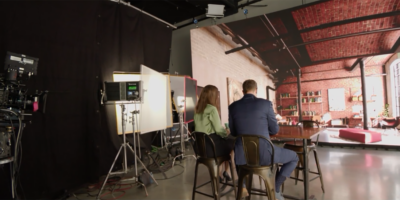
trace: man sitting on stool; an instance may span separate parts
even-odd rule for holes
[[[243,84],[243,92],[244,94],[243,98],[233,103],[229,107],[229,121],[230,131],[233,136],[244,135],[246,134],[259,135],[263,136],[269,139],[271,135],[277,134],[279,129],[272,105],[270,101],[256,97],[257,93],[257,83],[253,80],[246,80]],[[276,198],[279,200],[285,199],[280,191],[280,188],[283,183],[296,167],[299,158],[295,152],[293,151],[276,146],[274,146],[275,151],[274,160],[275,163],[282,163],[283,165],[277,173],[275,187]],[[272,149],[267,141],[263,140],[260,140],[260,165],[271,165],[271,153]],[[236,141],[235,148],[235,161],[237,170],[241,164],[245,166],[246,162],[241,141]]]

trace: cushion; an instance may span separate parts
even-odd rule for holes
[[[363,143],[372,143],[381,141],[381,133],[373,131],[360,129],[352,128],[346,128],[344,129],[340,129],[339,132],[339,137],[351,140],[357,141]]]

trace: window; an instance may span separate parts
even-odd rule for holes
[[[392,66],[392,78],[393,82],[392,89],[393,115],[394,117],[399,116],[400,116],[400,60],[397,60],[397,62],[394,62]]]

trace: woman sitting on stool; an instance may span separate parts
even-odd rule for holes
[[[218,88],[212,85],[206,85],[202,91],[195,109],[194,121],[195,127],[195,132],[202,132],[210,136],[214,143],[217,157],[226,155],[230,154],[233,150],[234,146],[234,137],[230,136],[229,129],[226,129],[222,126],[217,108],[217,102],[219,98],[218,93]],[[223,181],[226,177],[227,181],[231,181],[231,177],[227,173],[229,167],[228,162],[225,162],[225,170],[220,176],[220,181]],[[212,143],[206,141],[206,151],[208,157],[214,157]]]

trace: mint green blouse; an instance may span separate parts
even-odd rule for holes
[[[215,133],[220,136],[224,138],[227,137],[227,133],[225,128],[221,125],[221,123],[218,112],[215,106],[213,106],[209,104],[208,103],[203,113],[195,113],[194,118],[195,127],[195,131],[202,132],[206,133],[207,134]]]

